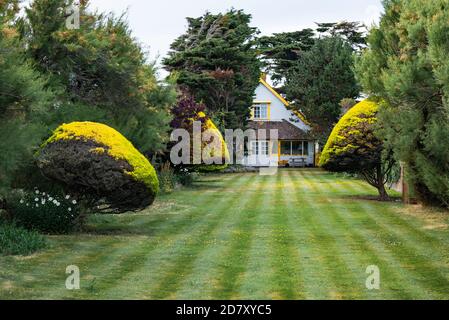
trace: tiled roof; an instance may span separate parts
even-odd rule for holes
[[[314,140],[313,136],[309,133],[299,128],[293,124],[285,120],[281,121],[249,121],[248,128],[256,130],[263,129],[261,130],[266,130],[267,140],[270,140],[270,130],[278,130],[278,140]]]

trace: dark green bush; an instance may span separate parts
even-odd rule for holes
[[[15,223],[29,230],[33,230],[48,234],[63,234],[71,232],[81,225],[81,210],[77,200],[72,198],[68,195],[66,196],[60,195],[54,196],[35,189],[34,193],[27,192],[20,196],[16,196],[8,202],[8,209],[10,216]]]
[[[176,177],[178,182],[183,186],[190,186],[192,185],[197,174],[196,172],[192,171],[187,168],[182,168],[176,172]]]
[[[37,251],[46,247],[47,243],[46,239],[41,235],[34,231],[30,231],[12,224],[8,224],[0,222],[0,255],[29,255]]]

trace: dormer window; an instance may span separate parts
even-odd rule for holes
[[[253,106],[253,119],[258,120],[264,120],[268,119],[269,115],[269,105],[266,103],[258,103]]]

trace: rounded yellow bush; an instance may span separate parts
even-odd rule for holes
[[[373,132],[373,126],[377,121],[377,114],[379,107],[377,103],[369,99],[366,99],[356,105],[352,108],[342,117],[333,130],[322,152],[319,165],[323,167],[334,167],[351,165],[355,165],[358,160],[362,161],[368,158],[372,158],[374,153],[376,159],[380,142],[375,136]],[[345,161],[350,158],[354,159],[345,164]]]
[[[159,191],[159,184],[156,172],[150,163],[124,136],[114,129],[104,124],[91,122],[72,122],[74,123],[64,124],[57,128],[51,137],[46,141],[42,147],[61,140],[92,141],[100,146],[90,149],[91,153],[106,154],[115,159],[126,161],[134,170],[128,171],[124,170],[125,174],[130,176],[135,180],[143,183],[155,193]]]
[[[226,142],[222,135],[220,131],[215,125],[211,119],[207,119],[204,125],[204,131],[208,130],[214,138],[214,141],[221,144],[221,148],[222,154],[220,155],[214,155],[211,151],[210,158],[216,158],[221,157],[222,159],[222,164],[224,165],[230,158],[229,150],[228,150]],[[199,119],[206,118],[206,114],[203,112],[199,112],[198,115]],[[216,149],[220,149],[220,147],[216,145]]]

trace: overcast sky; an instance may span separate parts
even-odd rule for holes
[[[278,32],[293,31],[308,27],[313,27],[315,22],[331,22],[344,20],[353,21],[361,21],[369,25],[377,23],[382,11],[381,0],[248,0],[193,0],[189,1],[183,0],[91,0],[91,8],[96,8],[103,12],[112,12],[119,14],[128,9],[128,20],[135,35],[149,52],[151,59],[165,56],[172,41],[186,30],[186,22],[185,17],[199,17],[207,10],[213,13],[222,12],[230,8],[243,9],[253,16],[252,25],[259,28],[262,34],[266,35]]]

